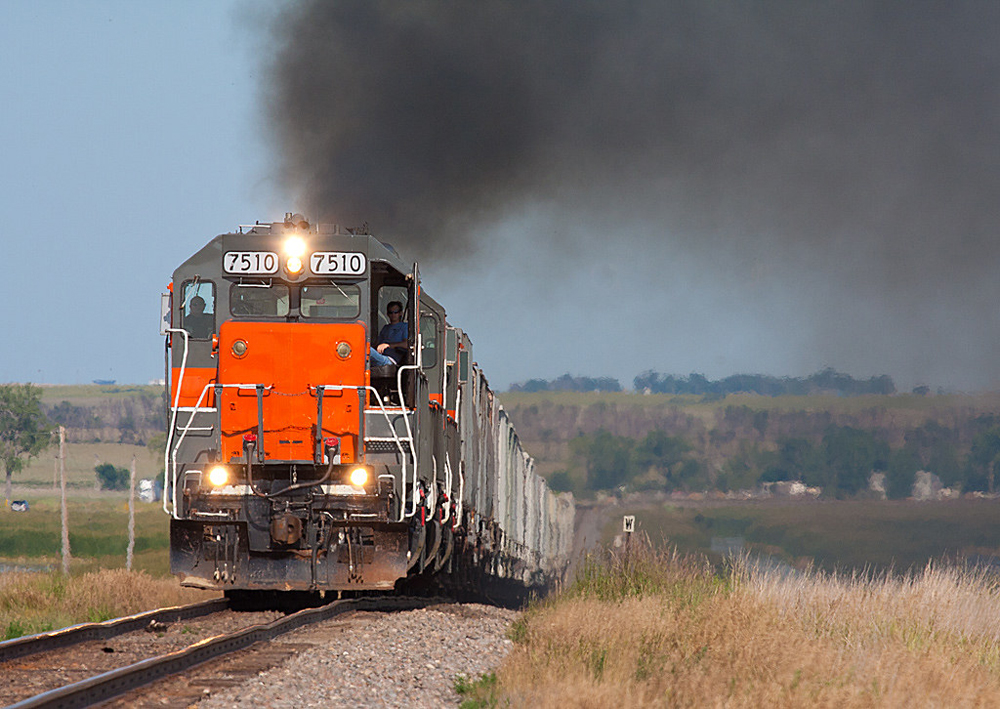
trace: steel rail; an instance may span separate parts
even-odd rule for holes
[[[200,664],[249,647],[258,642],[270,640],[306,625],[323,621],[351,611],[368,611],[409,610],[442,602],[440,598],[394,597],[367,597],[336,601],[316,609],[306,609],[268,623],[254,626],[201,641],[182,650],[151,658],[37,695],[11,705],[6,709],[46,709],[84,707],[107,701],[127,692],[168,676],[182,672]]]
[[[104,640],[145,628],[152,622],[171,623],[207,615],[225,610],[229,606],[226,598],[220,598],[188,605],[163,608],[98,623],[85,623],[49,632],[26,636],[0,642],[0,663],[28,655],[57,649],[92,640]]]

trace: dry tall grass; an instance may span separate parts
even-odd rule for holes
[[[723,579],[696,561],[646,549],[626,564],[622,559],[588,563],[577,583],[558,596],[528,611],[511,633],[516,645],[498,672],[500,698],[515,706],[626,706],[811,707],[994,706],[1000,699],[1000,596],[995,583],[982,575],[933,567],[907,578],[843,578],[816,573],[787,577],[745,565]]]
[[[161,607],[205,600],[216,594],[181,587],[176,579],[156,579],[143,572],[130,572],[120,569],[109,569],[66,578],[57,573],[0,573],[0,640],[59,628],[84,622],[96,622]]]

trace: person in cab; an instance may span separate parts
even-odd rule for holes
[[[189,303],[189,311],[184,317],[184,327],[190,334],[192,338],[199,339],[206,339],[210,337],[214,330],[214,315],[205,313],[206,301],[200,296],[194,296]]]
[[[380,330],[376,349],[379,353],[392,359],[395,364],[404,364],[408,351],[408,324],[402,320],[403,307],[401,302],[393,301],[388,304],[386,312],[390,322]]]

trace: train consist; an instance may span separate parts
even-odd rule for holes
[[[177,268],[162,304],[170,412],[165,464],[164,509],[170,516],[171,568],[184,585],[223,590],[235,598],[261,591],[345,592],[421,588],[471,595],[507,595],[547,586],[565,570],[572,545],[573,503],[569,496],[553,494],[534,470],[506,414],[473,359],[470,337],[447,321],[445,309],[422,289],[417,265],[404,263],[392,247],[371,236],[310,223],[290,213],[283,222],[241,226],[237,232],[219,235]]]

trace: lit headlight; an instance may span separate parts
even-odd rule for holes
[[[287,239],[284,244],[284,252],[286,256],[298,258],[301,264],[301,258],[306,254],[306,244],[302,238],[293,236]]]
[[[362,467],[357,467],[350,474],[350,480],[351,484],[357,487],[362,487],[368,482],[368,471]]]
[[[290,256],[286,262],[286,269],[290,275],[295,275],[301,272],[303,267],[303,263],[300,257],[296,256]]]
[[[214,466],[209,473],[209,481],[213,487],[220,487],[227,484],[229,477],[229,472],[227,468],[223,466]]]

